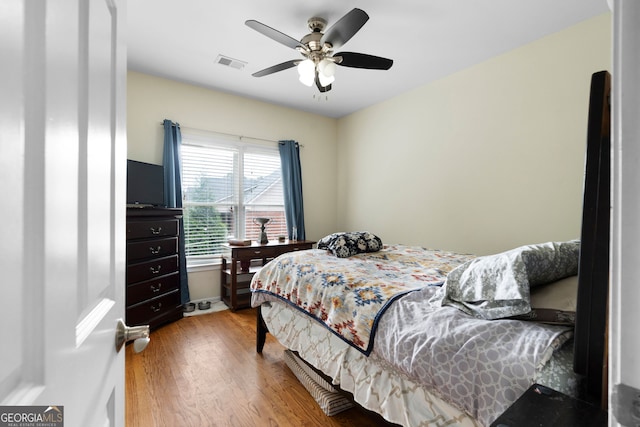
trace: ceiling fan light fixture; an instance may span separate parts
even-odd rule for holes
[[[336,67],[335,62],[326,58],[324,58],[319,62],[318,66],[318,70],[321,77],[321,79],[323,75],[326,78],[333,78],[335,74]]]
[[[319,83],[320,81],[321,86],[326,87],[333,83],[335,81],[335,77],[333,76],[325,76],[324,73],[320,72],[319,74],[318,72]]]
[[[313,85],[315,77],[315,66],[314,62],[310,59],[305,59],[299,63],[297,67],[299,75],[299,81],[306,85],[310,87]]]
[[[244,23],[251,28],[276,41],[290,48],[297,50],[305,59],[301,60],[292,60],[278,64],[252,74],[257,78],[298,66],[299,80],[308,87],[315,85],[321,93],[330,91],[335,78],[336,65],[357,68],[388,70],[393,64],[392,60],[371,55],[354,52],[347,52],[337,53],[333,57],[333,49],[338,49],[355,35],[367,21],[369,17],[362,9],[354,8],[325,31],[327,22],[324,18],[314,17],[308,20],[308,25],[311,32],[299,40],[295,39],[256,20],[248,20]]]
[[[309,76],[302,76],[302,74],[299,78],[299,81],[304,84],[304,85],[309,87],[313,86],[314,80],[314,78],[313,77],[309,78]]]
[[[335,63],[331,60],[324,57],[317,65],[318,76],[319,82],[321,86],[326,87],[333,83],[335,80],[335,75],[334,77],[336,67]]]

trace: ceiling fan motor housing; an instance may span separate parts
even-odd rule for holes
[[[308,28],[313,32],[321,32],[326,28],[327,22],[324,18],[318,17],[313,17],[308,20]]]
[[[301,39],[300,43],[305,46],[306,46],[309,52],[317,52],[322,51],[326,52],[331,49],[331,45],[325,42],[324,47],[321,41],[323,33],[321,32],[313,32],[306,35]]]

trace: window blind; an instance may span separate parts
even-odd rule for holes
[[[231,238],[258,240],[261,227],[253,221],[258,217],[271,218],[265,229],[270,240],[286,234],[280,158],[277,146],[268,147],[199,136],[191,136],[184,132],[181,146],[183,198],[186,256],[191,257],[210,257],[222,253],[225,249],[224,244]]]

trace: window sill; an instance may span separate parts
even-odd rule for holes
[[[219,258],[214,259],[197,259],[191,260],[187,259],[187,272],[196,272],[216,270],[220,270],[221,266],[221,262]]]

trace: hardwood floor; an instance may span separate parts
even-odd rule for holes
[[[126,347],[126,423],[127,427],[202,426],[364,426],[387,425],[380,417],[357,407],[328,418],[285,364],[283,357],[284,348],[273,337],[268,336],[262,355],[255,352],[255,309],[247,309],[235,312],[225,311],[184,318],[152,332],[150,345],[141,353],[135,354],[131,345]]]

